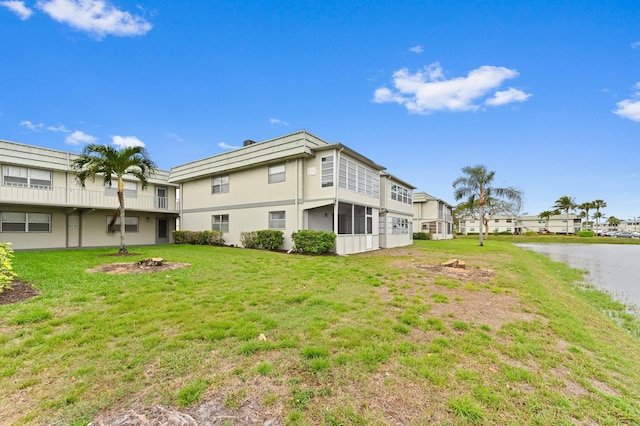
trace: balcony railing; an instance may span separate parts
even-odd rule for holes
[[[75,188],[65,188],[55,187],[51,189],[37,189],[25,187],[5,186],[0,186],[0,202],[31,205],[43,205],[85,208],[114,208],[118,206],[117,195],[105,195],[105,191],[97,191]],[[152,211],[158,210],[176,212],[178,211],[178,206],[169,207],[169,201],[167,197],[159,197],[151,195],[142,195],[138,193],[135,197],[125,196],[125,208],[130,209]]]

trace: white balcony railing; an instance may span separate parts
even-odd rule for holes
[[[106,195],[104,191],[97,191],[75,188],[67,188],[37,189],[24,187],[0,186],[0,202],[7,203],[34,205],[46,205],[85,208],[114,208],[118,206],[117,195]],[[150,211],[162,210],[178,212],[177,205],[170,209],[168,197],[159,197],[151,195],[142,195],[138,193],[136,197],[125,196],[125,208]]]

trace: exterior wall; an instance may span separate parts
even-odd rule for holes
[[[381,214],[379,222],[380,248],[389,248],[409,245],[413,243],[413,193],[414,187],[390,175],[383,175],[381,182],[381,192],[380,197],[383,214]],[[408,191],[410,201],[406,203],[392,198],[392,185],[397,185]],[[398,227],[396,222],[400,220],[406,222],[407,228]]]
[[[87,180],[83,189],[76,181],[70,163],[78,156],[71,153],[3,141],[0,142],[0,212],[51,213],[50,232],[22,232],[0,231],[0,241],[11,241],[14,249],[68,248],[119,245],[119,236],[116,241],[106,234],[106,216],[111,215],[118,206],[118,199],[114,192],[105,188],[101,177]],[[126,216],[139,216],[139,233],[126,233],[125,244],[153,244],[161,242],[158,238],[158,220],[166,220],[168,235],[162,242],[170,242],[178,214],[177,186],[168,183],[168,171],[159,170],[157,174],[151,177],[147,189],[143,191],[140,183],[134,179],[124,179],[136,185],[135,197],[125,195]],[[35,187],[16,186],[15,182],[4,181],[3,166],[11,166],[51,172],[51,185]],[[164,187],[164,197],[159,197],[156,190]],[[93,215],[99,215],[101,220],[93,220]]]
[[[444,239],[453,239],[453,219],[452,208],[449,204],[430,195],[424,192],[415,192],[413,202],[413,214],[414,232],[424,232],[431,233],[431,238],[435,240]]]
[[[563,234],[567,232],[566,215],[561,214],[552,216],[548,222],[548,228],[545,221],[537,216],[494,216],[489,219],[488,228],[490,233],[510,232],[516,234],[526,233],[527,231],[544,232],[546,228],[551,233]],[[459,232],[465,235],[479,233],[479,220],[474,218],[466,217],[461,218]],[[579,218],[574,214],[569,214],[569,233],[577,233],[580,229],[581,224]]]

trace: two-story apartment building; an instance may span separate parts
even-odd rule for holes
[[[241,245],[241,232],[269,229],[282,230],[285,237],[284,249],[290,249],[293,245],[291,234],[302,229],[332,231],[337,234],[336,253],[347,254],[412,243],[412,235],[410,227],[412,186],[384,172],[385,168],[341,143],[329,143],[305,131],[302,131],[261,142],[246,141],[241,148],[171,168],[169,180],[172,184],[178,184],[181,196],[180,212],[181,228],[187,230],[201,230],[214,229],[222,231],[227,244]]]
[[[118,243],[113,236],[107,234],[107,225],[118,205],[116,187],[105,187],[102,179],[88,180],[85,189],[78,185],[70,165],[76,154],[0,140],[0,241],[11,242],[14,249],[38,249],[111,246]],[[175,229],[178,212],[176,194],[177,185],[168,183],[169,172],[161,170],[149,180],[149,185],[144,191],[134,177],[125,180],[126,240],[128,245],[170,243],[171,231]]]
[[[505,232],[515,234],[522,234],[528,231],[533,231],[539,233],[554,233],[559,234],[572,233],[576,233],[580,230],[581,224],[581,219],[575,214],[569,214],[568,223],[566,214],[552,215],[548,220],[543,219],[538,216],[530,215],[519,216],[511,215],[495,215],[488,217],[488,226],[483,228],[483,232],[496,233],[501,233]],[[459,232],[465,235],[479,233],[479,219],[469,216],[460,219]]]
[[[413,219],[415,232],[421,232],[430,233],[432,239],[436,240],[453,238],[453,217],[452,206],[444,201],[433,196],[425,192],[414,192],[413,203]]]

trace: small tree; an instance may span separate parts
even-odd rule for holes
[[[81,155],[72,162],[72,168],[76,175],[76,179],[84,189],[87,178],[95,179],[95,175],[102,175],[104,185],[111,185],[114,177],[117,181],[117,192],[119,207],[114,213],[108,228],[108,233],[115,233],[115,222],[120,218],[120,244],[119,253],[124,254],[128,253],[125,243],[125,213],[124,182],[123,178],[125,174],[129,174],[140,180],[143,191],[148,185],[148,179],[157,172],[157,167],[143,146],[132,146],[123,148],[119,150],[112,146],[108,145],[88,144],[84,148]]]
[[[539,218],[543,220],[545,220],[545,231],[549,232],[549,221],[552,216],[559,214],[559,210],[545,210],[539,214]]]

